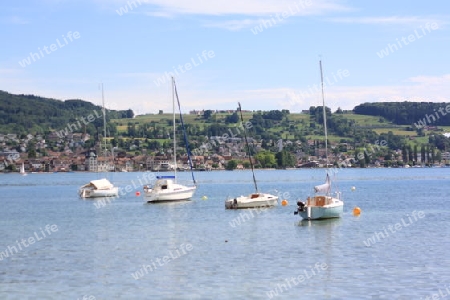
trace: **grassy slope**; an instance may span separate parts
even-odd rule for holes
[[[393,124],[379,117],[364,115],[358,115],[347,113],[342,117],[356,122],[356,126],[365,128],[369,128],[373,130],[378,134],[392,131],[394,135],[398,135],[410,137],[415,137],[415,139],[410,141],[411,144],[422,143],[426,143],[428,140],[428,136],[422,137],[416,137],[416,131],[406,131],[407,126],[402,126]],[[153,115],[144,115],[138,116],[133,119],[111,120],[116,124],[118,124],[118,131],[122,132],[127,130],[127,124],[130,122],[136,124],[141,124],[155,122],[160,126],[165,126],[169,127],[166,120],[172,120],[172,114],[155,114]],[[302,126],[300,122],[304,121],[306,126],[309,126],[309,114],[290,113],[289,120],[294,123],[296,123],[296,128],[300,130]],[[183,119],[186,124],[196,124],[202,127],[209,124],[213,124],[211,122],[207,123],[200,116],[184,114]],[[293,136],[277,127],[269,129],[273,132],[278,134],[282,139],[292,139]],[[215,114],[213,118],[219,123],[224,124],[224,119],[229,114]],[[248,121],[254,113],[246,112],[243,113],[244,121]],[[316,139],[320,140],[324,136],[314,135],[307,135],[306,139]],[[336,142],[343,138],[338,136],[330,135],[329,139]],[[450,126],[443,126],[444,132],[450,132]],[[178,114],[175,118],[179,119]]]

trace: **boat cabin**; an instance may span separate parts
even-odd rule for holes
[[[164,190],[168,189],[170,186],[174,184],[174,182],[175,176],[157,176],[157,180],[158,179],[155,184],[155,188],[160,188],[158,189]]]

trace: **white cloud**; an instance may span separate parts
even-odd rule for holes
[[[17,25],[25,25],[30,23],[29,21],[24,18],[17,16],[11,16],[7,17],[4,17],[0,19],[1,23]]]
[[[405,101],[414,102],[450,102],[450,74],[446,74],[442,76],[420,76],[408,78],[404,82],[411,83],[404,85],[382,86],[332,86],[325,89],[325,104],[335,110],[338,106],[344,109],[351,109],[357,105],[366,102],[401,102]],[[286,99],[280,102],[280,106],[295,111],[309,108],[309,105],[314,106],[321,105],[321,95],[318,93],[313,95],[305,93],[305,91],[292,91],[286,95]]]
[[[195,0],[188,1],[180,0],[151,0],[146,3],[153,4],[159,7],[164,11],[169,11],[184,14],[220,15],[255,15],[260,16],[278,13],[291,9],[296,9],[307,12],[311,10],[320,8],[324,9],[339,8],[339,5],[323,4],[323,1],[314,3],[312,1],[299,0],[295,1],[291,0],[284,0],[279,1],[275,0],[265,0],[267,1],[253,0],[240,1],[218,0],[213,1]],[[312,5],[308,5],[311,1]]]
[[[22,70],[18,69],[10,68],[2,68],[4,69],[0,69],[0,75],[4,75],[2,74],[9,75],[14,75],[22,73]]]
[[[119,6],[131,5],[136,8],[141,5],[152,6],[152,14],[166,16],[166,15],[183,14],[214,15],[212,16],[229,15],[266,16],[291,10],[298,11],[298,15],[316,15],[336,11],[350,11],[351,9],[343,4],[341,0],[248,0],[244,1],[232,0],[217,0],[213,1],[195,0],[188,1],[184,0],[118,0],[114,1],[108,0],[96,0],[97,3]]]
[[[256,26],[271,19],[276,19],[277,24],[285,22],[288,17],[314,16],[327,14],[335,12],[348,12],[354,9],[341,4],[342,0],[248,0],[244,1],[228,0],[218,0],[207,2],[203,0],[193,0],[189,1],[181,0],[118,0],[114,1],[98,0],[96,1],[118,12],[122,9],[126,9],[128,13],[137,14],[142,14],[153,17],[174,18],[180,15],[198,15],[214,17],[214,20],[207,20],[203,22],[203,27],[212,27],[235,31]],[[238,17],[245,17],[243,20]],[[221,20],[217,18],[224,18]]]
[[[285,87],[262,89],[240,90],[208,90],[200,88],[190,89],[190,84],[186,83],[179,88],[181,102],[184,112],[195,109],[234,109],[239,101],[245,109],[254,110],[288,109],[295,113],[307,109],[311,106],[321,106],[321,92],[306,94],[307,88],[303,91]],[[450,73],[442,76],[424,76],[412,77],[405,80],[409,84],[388,86],[383,85],[377,86],[335,86],[325,87],[325,104],[334,110],[340,107],[344,109],[352,109],[357,105],[366,102],[401,102],[405,101],[416,102],[450,102]],[[171,112],[170,92],[152,90],[147,98],[147,104],[140,107],[140,114],[146,111],[155,113],[160,109]],[[140,98],[136,94],[136,99]]]
[[[264,20],[260,19],[244,19],[242,20],[231,20],[219,22],[208,22],[204,23],[203,27],[210,27],[226,29],[232,31],[238,31],[242,29],[253,27],[259,25]]]
[[[422,84],[431,85],[445,85],[445,84],[449,85],[450,83],[450,74],[445,74],[447,75],[439,76],[418,76],[409,78],[404,82],[410,82]]]
[[[418,26],[434,22],[440,25],[449,23],[442,18],[434,17],[405,16],[387,16],[385,17],[341,17],[327,18],[326,20],[333,22],[341,23],[360,24],[387,25],[397,25]]]
[[[292,113],[307,109],[311,106],[321,106],[321,96],[320,91],[311,93],[306,86],[301,89],[295,89],[290,87],[238,90],[225,86],[214,88],[216,81],[213,74],[198,71],[187,76],[181,76],[176,81],[182,108],[185,113],[195,109],[233,109],[237,108],[237,102],[241,102],[244,109],[257,110],[289,109]],[[407,78],[395,85],[361,86],[345,86],[341,83],[330,86],[325,86],[325,104],[334,110],[340,107],[344,109],[353,109],[356,105],[366,102],[392,102],[397,101],[426,102],[450,102],[450,73],[439,76],[416,76]],[[169,82],[158,87],[152,82],[164,74],[158,73],[119,73],[104,80],[106,106],[111,109],[133,109],[136,114],[156,113],[160,110],[167,112],[172,112],[172,96]],[[98,88],[98,81],[87,78],[81,79],[74,78],[65,79],[51,78],[31,79],[19,69],[0,69],[0,79],[7,87],[7,92],[19,94],[34,94],[44,97],[60,99],[82,99],[97,104],[101,103],[101,94]]]
[[[155,17],[167,18],[171,19],[175,17],[175,14],[167,12],[145,12],[144,14],[148,16]]]

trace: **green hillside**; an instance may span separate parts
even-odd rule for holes
[[[387,147],[376,156],[390,158],[400,149],[409,155],[419,148],[421,153],[433,153],[438,150],[442,152],[450,150],[450,140],[441,135],[450,129],[443,117],[441,126],[415,126],[411,116],[405,116],[408,106],[414,111],[413,115],[419,120],[432,119],[425,114],[420,116],[418,109],[435,110],[443,105],[395,103],[366,103],[355,107],[354,111],[337,111],[333,113],[326,107],[327,118],[328,138],[335,155],[341,153],[352,156],[377,143],[384,142]],[[248,136],[258,144],[261,150],[277,153],[283,144],[283,149],[292,155],[300,153],[307,156],[315,156],[324,143],[323,111],[321,106],[311,107],[303,113],[291,113],[287,110],[255,111],[243,111],[244,125],[240,121],[240,116],[234,111],[219,112],[207,110],[197,114],[184,114],[183,116],[191,150],[199,150],[206,144],[210,143],[211,137],[230,137],[243,138],[243,125],[247,128]],[[17,134],[21,136],[28,134],[43,134],[44,138],[52,131],[57,131],[63,140],[67,135],[63,133],[72,124],[82,124],[80,120],[84,120],[91,116],[89,122],[75,128],[74,132],[86,132],[90,134],[89,140],[76,146],[80,148],[91,148],[98,144],[103,128],[102,108],[84,100],[69,100],[63,101],[30,95],[15,95],[0,91],[0,134]],[[173,122],[172,113],[151,114],[135,116],[131,110],[123,111],[106,110],[109,148],[114,147],[131,155],[165,153],[172,148],[171,141]],[[176,123],[180,151],[184,149],[181,137],[181,124],[177,114]],[[207,150],[208,155],[221,152],[224,144],[215,144]],[[51,145],[52,149],[61,151],[70,144],[66,141],[64,145],[56,143]],[[6,146],[21,150],[18,142],[12,142]],[[400,117],[395,118],[395,111]],[[404,162],[412,157],[405,157]]]
[[[450,126],[450,103],[418,102],[408,102],[390,102],[368,103],[364,103],[357,106],[353,109],[355,114],[377,116],[383,117],[392,122],[399,125],[408,125],[417,127],[432,126]]]
[[[4,134],[11,133],[19,134],[36,133],[42,134],[54,130],[60,130],[67,127],[70,124],[79,121],[83,124],[82,118],[86,119],[92,114],[95,119],[91,122],[86,121],[83,123],[88,123],[86,130],[91,133],[95,132],[95,128],[103,126],[103,122],[102,117],[98,117],[102,112],[102,108],[89,102],[77,99],[64,101],[29,95],[14,95],[0,90],[0,133]],[[112,118],[117,119],[129,117],[133,117],[132,110],[124,111],[107,110],[106,115],[108,119]]]

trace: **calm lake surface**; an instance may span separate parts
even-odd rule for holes
[[[406,169],[343,169],[336,174],[345,204],[343,218],[327,221],[299,222],[299,216],[293,214],[297,199],[312,195],[313,186],[325,182],[325,170],[256,170],[259,191],[278,194],[290,204],[263,210],[224,210],[224,201],[228,196],[233,197],[254,192],[251,171],[196,172],[199,188],[192,201],[169,204],[145,204],[142,196],[134,195],[143,188],[135,189],[99,208],[94,205],[96,201],[79,199],[77,193],[78,187],[100,176],[94,173],[17,174],[0,174],[0,299],[113,299],[419,299],[438,294],[441,300],[450,292],[450,168],[410,168]],[[116,185],[123,188],[139,183],[144,173],[115,173],[107,176]],[[352,210],[356,205],[363,211],[359,217],[352,216]],[[190,173],[179,173],[181,179],[189,179]]]

